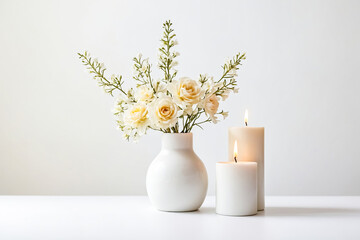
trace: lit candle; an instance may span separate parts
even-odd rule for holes
[[[229,161],[234,161],[233,157],[233,153],[235,148],[234,143],[238,151],[237,162],[257,162],[257,177],[258,179],[257,184],[258,210],[264,210],[265,201],[264,196],[264,127],[248,127],[248,112],[246,109],[244,119],[245,127],[233,127],[229,128]]]
[[[242,162],[238,161],[237,145],[235,142],[234,147],[233,158],[231,162],[218,162],[216,165],[216,213],[223,215],[240,216],[253,215],[257,213],[257,162]]]

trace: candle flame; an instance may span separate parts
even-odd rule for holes
[[[235,162],[237,162],[238,150],[237,146],[237,142],[235,139],[234,148],[234,158]]]
[[[246,108],[245,113],[244,120],[246,127],[248,124],[248,111]]]

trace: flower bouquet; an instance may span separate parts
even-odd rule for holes
[[[88,52],[78,54],[83,63],[105,91],[112,96],[116,95],[114,113],[117,119],[117,126],[124,134],[125,140],[136,140],[150,129],[164,132],[161,150],[148,169],[146,181],[148,195],[155,207],[164,211],[192,211],[198,209],[203,202],[206,195],[208,183],[206,168],[193,150],[192,143],[192,130],[195,126],[201,128],[203,124],[210,122],[217,123],[220,115],[225,119],[229,113],[219,109],[219,101],[227,98],[230,93],[238,91],[236,77],[241,61],[245,59],[245,54],[237,54],[222,66],[222,74],[217,80],[206,74],[201,74],[196,80],[188,77],[178,77],[177,64],[176,58],[180,55],[173,48],[178,44],[170,21],[166,21],[163,25],[164,32],[160,42],[158,68],[163,72],[163,76],[158,80],[152,76],[152,66],[149,61],[140,54],[133,58],[134,64],[134,72],[133,79],[137,82],[136,87],[126,90],[122,87],[124,82],[122,75],[112,75],[110,79],[105,75],[106,67],[96,59],[92,58]]]
[[[114,113],[117,119],[117,126],[124,134],[124,138],[128,140],[136,140],[150,129],[160,131],[166,133],[189,133],[195,126],[202,128],[202,124],[209,122],[217,123],[220,115],[225,119],[229,114],[223,110],[219,111],[219,101],[227,98],[230,93],[238,91],[236,78],[238,67],[245,58],[245,54],[237,54],[222,66],[222,75],[216,80],[211,76],[207,74],[202,74],[196,79],[192,79],[188,77],[182,77],[178,78],[178,71],[175,67],[179,64],[176,59],[180,54],[173,49],[178,43],[170,21],[166,21],[163,25],[164,32],[161,41],[161,45],[159,49],[159,58],[157,66],[163,73],[163,77],[159,79],[152,78],[152,71],[153,65],[149,63],[148,58],[144,58],[141,54],[133,58],[134,64],[134,73],[133,78],[136,82],[136,88],[131,88],[126,91],[123,87],[124,81],[122,75],[113,75],[109,78],[105,76],[106,67],[95,58],[92,58],[88,52],[78,54],[83,63],[105,91],[112,96],[117,95],[115,103]]]

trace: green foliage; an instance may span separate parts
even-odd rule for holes
[[[179,54],[171,50],[176,44],[177,46],[177,41],[173,38],[177,35],[174,33],[174,29],[172,29],[172,24],[169,19],[168,21],[167,21],[163,24],[164,33],[163,34],[162,40],[161,38],[162,45],[159,49],[160,53],[159,60],[159,67],[164,73],[164,81],[166,82],[170,82],[174,79],[177,74],[177,71],[172,68],[178,63],[174,60]]]
[[[236,73],[239,68],[240,64],[242,66],[241,61],[246,59],[245,53],[243,54],[239,53],[222,66],[223,70],[223,74],[219,80],[215,83],[221,83],[221,87],[220,85],[215,93],[216,95],[220,96],[227,92],[228,91],[235,91],[235,87],[237,86],[237,81],[235,77],[237,77],[237,73]]]
[[[84,54],[78,53],[79,58],[93,76],[93,77],[106,92],[112,96],[118,91],[119,97],[116,101],[114,112],[117,118],[117,124],[119,129],[124,132],[125,139],[137,138],[141,135],[146,134],[146,129],[151,129],[168,133],[184,133],[191,132],[195,126],[202,129],[202,124],[210,122],[217,123],[220,115],[224,118],[228,117],[228,113],[218,109],[220,99],[225,100],[231,92],[237,92],[237,71],[243,60],[246,59],[245,54],[237,54],[222,66],[222,74],[218,81],[214,81],[212,76],[205,74],[201,74],[197,80],[196,87],[200,86],[199,96],[196,102],[175,102],[180,99],[178,95],[180,91],[176,92],[173,87],[179,83],[175,79],[178,72],[174,67],[178,64],[176,59],[180,54],[173,49],[177,44],[176,35],[172,27],[172,23],[168,20],[163,25],[163,34],[160,40],[161,44],[159,51],[158,67],[163,73],[163,77],[159,80],[155,80],[151,77],[152,71],[152,65],[141,54],[133,58],[135,72],[132,78],[136,81],[137,89],[130,88],[127,92],[123,87],[124,82],[121,75],[113,75],[109,80],[105,75],[106,68],[103,63],[99,63],[97,59],[93,59],[87,51]],[[152,103],[164,95],[171,97],[179,112],[176,116],[177,120],[176,125],[174,122],[163,129],[163,125],[158,125],[159,119],[154,120],[154,114],[150,114],[154,107]],[[146,105],[146,109],[149,113],[144,121],[144,125],[139,124],[135,121],[129,123],[129,116],[133,108],[138,103]],[[144,94],[150,98],[145,100],[138,97]],[[181,92],[187,91],[186,87],[182,86]]]
[[[90,74],[93,74],[93,78],[98,81],[99,86],[104,88],[105,92],[113,96],[114,89],[115,90],[117,90],[126,95],[126,94],[122,87],[123,83],[122,77],[121,75],[117,76],[113,75],[109,81],[105,76],[105,73],[106,69],[103,63],[99,63],[97,59],[93,59],[87,51],[86,50],[84,54],[78,53],[79,57],[84,65],[85,65],[90,72]]]
[[[144,85],[149,85],[152,89],[155,94],[156,91],[154,85],[153,87],[153,82],[151,76],[151,66],[148,62],[148,59],[143,59],[141,54],[139,54],[139,56],[133,58],[134,63],[135,75],[132,77],[137,81],[138,81],[137,87]]]

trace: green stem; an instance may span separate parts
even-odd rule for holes
[[[86,63],[86,65],[89,65],[94,72],[95,74],[96,72],[97,77],[101,78],[101,79],[107,83],[105,84],[121,91],[123,94],[127,95],[124,90],[116,85],[112,84],[109,80],[108,81],[104,75],[103,76],[104,71],[102,72],[95,67],[85,55],[79,53],[79,56],[84,59],[85,59]]]
[[[206,123],[206,122],[210,122],[212,120],[209,118],[206,120],[195,124],[191,127],[195,126],[199,126],[197,127],[203,128],[199,125]]]

